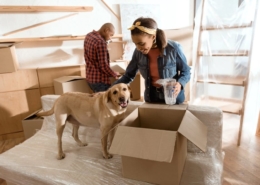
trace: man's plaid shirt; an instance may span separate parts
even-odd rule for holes
[[[93,31],[87,34],[85,38],[84,45],[84,56],[86,64],[86,80],[90,83],[100,83],[111,84],[109,77],[116,77],[116,75],[112,69],[111,71],[110,64],[109,58],[110,59],[107,47],[107,43],[105,41],[98,32],[93,30]]]

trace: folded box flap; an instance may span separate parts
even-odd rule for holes
[[[110,149],[110,153],[125,156],[156,161],[161,162],[166,162],[171,163],[174,152],[176,137],[177,132],[171,131],[151,129],[139,128],[135,127],[119,126],[117,130]]]
[[[84,79],[86,78],[79,76],[64,76],[56,79],[53,79],[58,82],[68,82],[73,80]]]
[[[180,133],[193,143],[203,151],[205,152],[207,148],[207,127],[195,116],[189,111],[187,110],[183,118],[180,126],[178,130],[179,134]]]

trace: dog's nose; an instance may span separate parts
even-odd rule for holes
[[[119,100],[121,102],[125,102],[125,97],[120,97]]]

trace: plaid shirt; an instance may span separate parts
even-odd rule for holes
[[[116,75],[112,69],[110,67],[110,63],[109,59],[110,59],[107,47],[107,43],[105,41],[98,32],[93,30],[93,31],[87,34],[85,38],[84,45],[84,56],[86,64],[86,80],[90,83],[100,83],[111,84],[109,77],[116,77]]]

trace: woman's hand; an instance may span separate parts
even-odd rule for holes
[[[174,90],[174,94],[176,98],[179,93],[180,93],[182,85],[181,87],[181,84],[178,82],[176,82]]]

